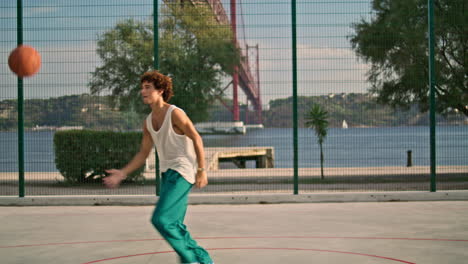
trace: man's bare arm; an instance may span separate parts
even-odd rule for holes
[[[146,126],[146,122],[144,122],[143,129],[143,136],[139,151],[126,166],[119,170],[117,169],[110,169],[105,171],[111,175],[103,179],[104,183],[107,187],[112,188],[118,187],[121,181],[125,179],[127,175],[131,173],[142,166],[145,162],[151,151],[153,146],[153,142],[150,134]]]
[[[184,112],[176,108],[173,112],[173,116],[172,120],[174,125],[193,141],[195,151],[197,159],[198,167],[204,169],[197,171],[196,183],[195,184],[198,188],[202,188],[208,184],[207,175],[205,169],[205,158],[203,142],[201,137],[195,128],[192,122]]]

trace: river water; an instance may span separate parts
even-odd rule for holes
[[[357,128],[341,129],[335,128],[329,129],[328,134],[323,146],[326,167],[370,167],[393,166],[405,166],[407,161],[407,152],[411,150],[413,166],[428,166],[430,162],[429,127],[387,127],[385,128]],[[293,130],[289,128],[267,128],[248,131],[246,135],[203,135],[204,145],[208,147],[274,146],[275,158],[275,167],[284,168],[293,167]],[[468,126],[443,126],[437,127],[436,138],[436,148],[437,165],[468,165]],[[53,138],[54,132],[50,131],[25,132],[25,171],[30,172],[56,172],[54,161]],[[313,130],[300,128],[298,141],[299,145],[298,152],[299,167],[320,167],[319,147]],[[0,172],[13,172],[18,171],[17,134],[13,132],[0,132]],[[247,166],[255,166],[248,163]]]

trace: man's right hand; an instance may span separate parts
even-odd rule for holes
[[[126,177],[126,175],[123,171],[114,169],[106,170],[106,172],[110,174],[110,175],[104,178],[103,181],[104,185],[109,188],[117,188],[120,184]]]

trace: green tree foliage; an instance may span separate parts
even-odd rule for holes
[[[324,165],[323,144],[325,139],[326,139],[328,127],[328,112],[323,109],[319,104],[313,104],[305,118],[306,120],[305,125],[310,128],[314,130],[320,149],[320,153],[321,175],[321,179],[324,179],[324,168],[323,170]]]
[[[239,60],[239,53],[232,42],[232,34],[228,25],[222,27],[217,23],[213,14],[205,5],[189,5],[179,6],[175,5],[170,8],[162,8],[162,20],[159,26],[159,43],[160,71],[173,78],[174,94],[171,102],[183,108],[194,121],[201,121],[208,118],[208,108],[215,99],[215,95],[222,94],[221,85],[224,77],[232,73],[233,67]],[[139,78],[144,72],[153,69],[153,26],[151,22],[144,22],[132,20],[126,20],[117,24],[114,28],[103,34],[97,44],[97,52],[103,63],[92,74],[92,79],[89,84],[92,94],[110,91],[112,95],[112,102],[121,110],[133,109],[140,113],[146,113],[150,110],[141,103]]]
[[[373,85],[370,91],[378,95],[378,101],[396,107],[407,107],[417,102],[421,111],[425,111],[429,108],[428,61],[428,36],[427,0],[372,0],[372,6],[374,14],[370,20],[363,19],[358,23],[352,25],[355,31],[350,40],[353,48],[360,58],[372,65],[368,73],[368,79]],[[435,58],[437,109],[438,113],[445,113],[454,108],[468,117],[468,3],[464,0],[440,0],[435,2]]]

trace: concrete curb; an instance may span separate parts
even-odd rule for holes
[[[458,191],[418,192],[372,192],[322,193],[302,194],[298,195],[286,194],[254,194],[244,195],[240,194],[232,195],[227,194],[219,195],[191,195],[189,199],[189,204],[193,205],[200,204],[268,204],[291,203],[334,203],[357,202],[404,202],[427,201],[468,201],[468,191],[462,190]],[[113,196],[32,196],[21,198],[4,196],[0,198],[0,206],[108,206],[112,205],[119,206],[134,206],[153,205],[157,202],[158,198],[154,196],[144,195],[115,195]]]

